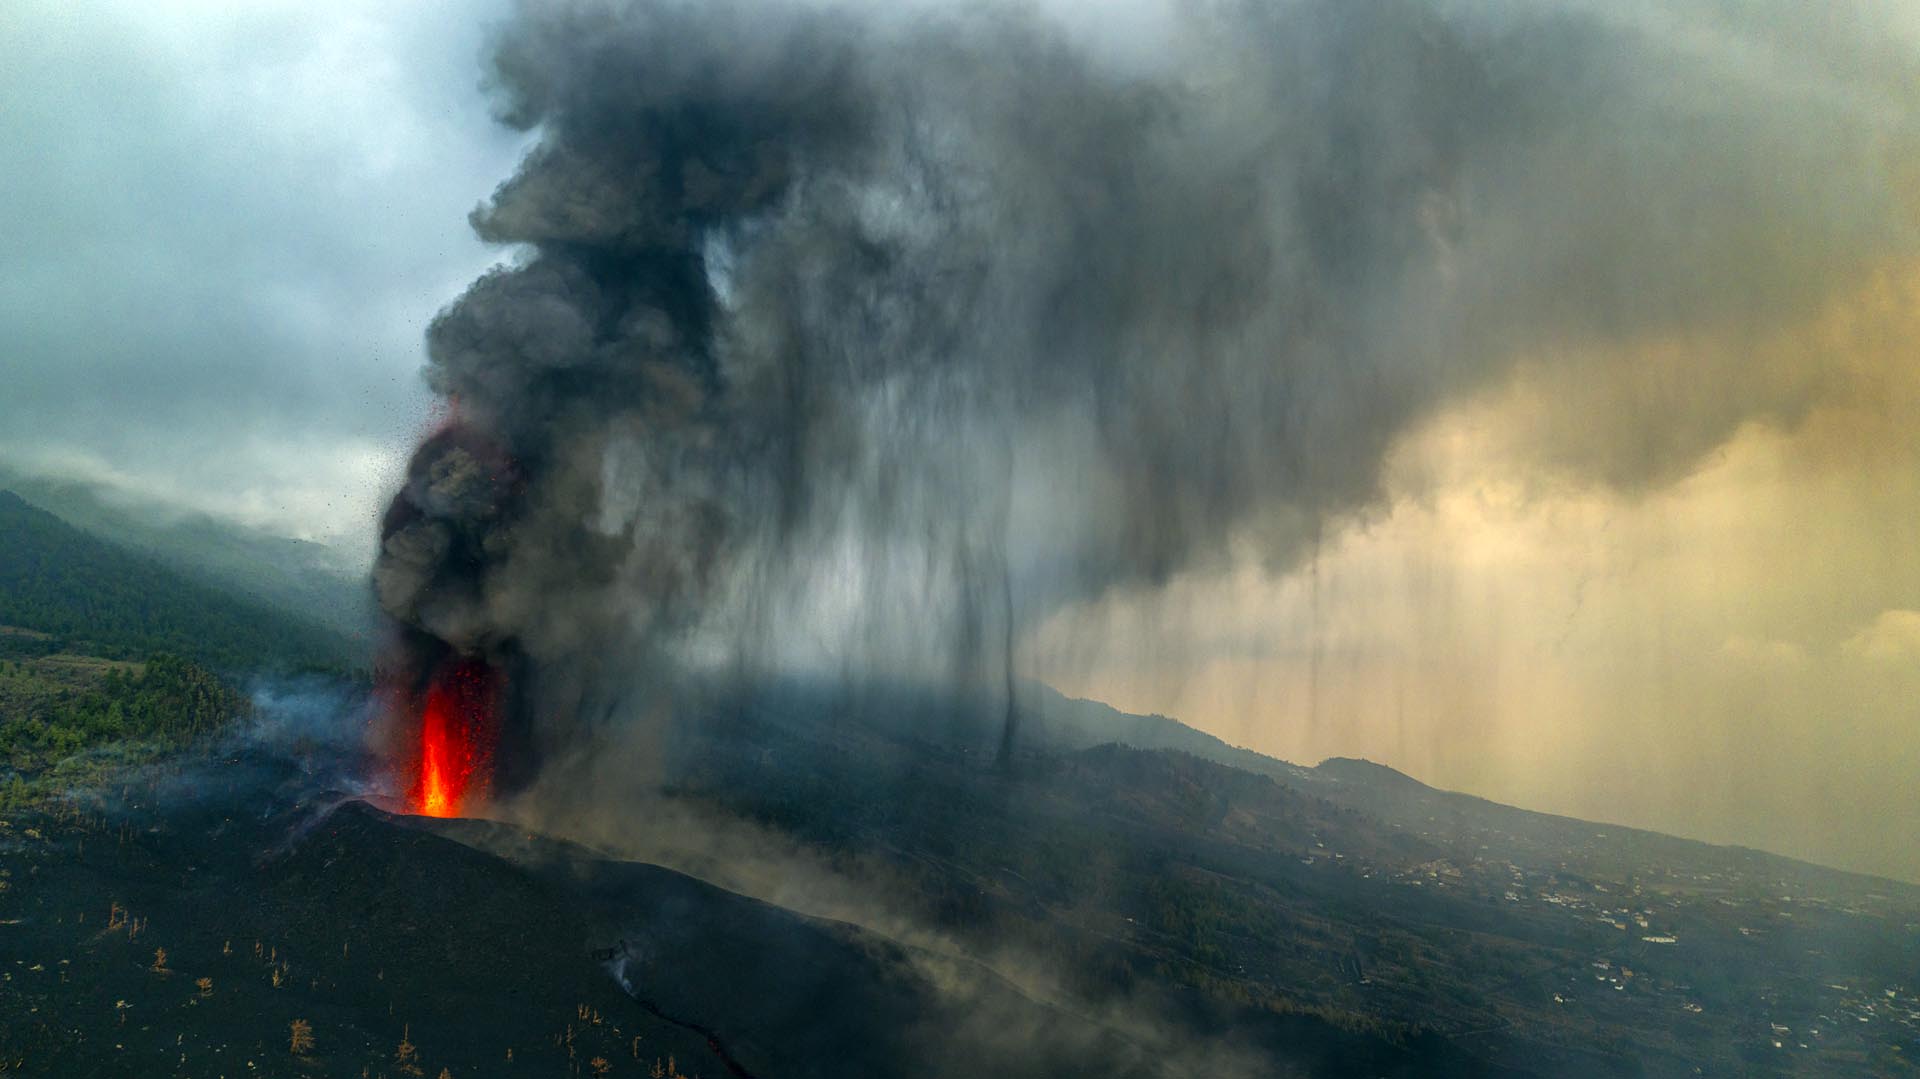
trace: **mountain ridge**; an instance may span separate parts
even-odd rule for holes
[[[11,491],[0,489],[0,623],[35,632],[39,637],[21,635],[21,642],[39,648],[71,644],[90,654],[133,659],[157,652],[174,652],[225,668],[317,664],[348,665],[363,661],[361,645],[326,627],[262,599],[194,579],[148,555],[79,528]]]
[[[270,533],[196,511],[157,504],[143,506],[99,483],[31,473],[0,463],[0,487],[77,529],[149,557],[198,582],[286,609],[353,639],[370,640],[374,612],[369,589],[335,549],[319,543]]]
[[[1026,705],[1047,718],[1033,728],[1059,746],[1084,749],[1097,734],[1090,720],[1111,719],[1118,736],[1107,739],[1139,748],[1183,751],[1223,765],[1270,776],[1284,782],[1318,782],[1372,790],[1429,808],[1485,818],[1521,813],[1524,823],[1551,830],[1582,830],[1605,838],[1691,845],[1727,857],[1768,860],[1887,885],[1920,895],[1920,883],[1868,872],[1829,865],[1742,844],[1723,844],[1643,827],[1549,812],[1505,803],[1479,795],[1434,786],[1391,766],[1358,757],[1334,756],[1310,768],[1237,745],[1165,715],[1128,713],[1102,702],[1068,696],[1041,683],[1029,683]],[[1496,828],[1498,821],[1479,820],[1481,829]],[[1399,807],[1403,815],[1418,807],[1409,803]]]

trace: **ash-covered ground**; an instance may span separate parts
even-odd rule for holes
[[[499,806],[515,823],[390,814],[350,747],[305,738],[225,736],[9,815],[0,833],[0,1062],[9,1074],[75,1076],[728,1075],[1897,1075],[1914,1055],[1920,890],[1766,856],[1524,812],[1441,792],[1360,761],[1304,769],[1237,751],[1173,723],[1031,693],[1034,744],[1008,768],[994,761],[992,724],[909,691],[848,696],[787,685],[729,699],[663,751],[671,779],[580,802]]]
[[[334,1075],[659,1074],[660,1067],[691,1075],[944,1074],[964,1056],[1004,1074],[1055,1074],[1091,1065],[1108,1074],[1160,1074],[1139,1048],[1021,994],[983,968],[947,956],[937,985],[925,958],[851,925],[803,917],[656,866],[622,862],[487,821],[440,822],[389,814],[256,747],[238,754],[192,755],[144,769],[115,790],[6,822],[1,1061],[10,1075]],[[942,1035],[990,1021],[1056,1030],[1072,1059],[1051,1055],[1046,1045],[964,1044]]]

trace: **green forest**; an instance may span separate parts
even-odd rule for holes
[[[110,741],[132,737],[178,744],[218,729],[248,713],[249,702],[210,670],[164,652],[141,664],[107,662],[62,656],[0,661],[0,754],[16,765],[38,758],[57,758]]]
[[[161,653],[141,664],[66,654],[0,659],[0,808],[15,806],[73,785],[101,767],[148,758],[220,729],[250,714],[250,702],[211,670],[177,656]]]
[[[65,652],[132,660],[167,652],[222,671],[309,667],[348,668],[364,662],[358,646],[341,635],[186,577],[158,562],[81,531],[6,491],[0,491],[0,626],[36,632],[5,635],[0,651],[11,654]]]
[[[0,490],[0,808],[15,807],[82,785],[115,765],[146,760],[247,717],[252,704],[234,685],[254,673],[319,669],[346,671],[365,663],[358,647],[346,637],[265,605],[191,578],[148,557],[83,531],[8,492]]]

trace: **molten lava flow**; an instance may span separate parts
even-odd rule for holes
[[[453,657],[442,663],[432,676],[418,710],[419,735],[408,799],[409,811],[433,817],[456,817],[486,796],[492,777],[494,747],[498,736],[499,677],[490,665],[482,659]]]

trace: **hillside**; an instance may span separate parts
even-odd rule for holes
[[[1917,895],[1915,886],[1808,863],[1748,848],[1721,846],[1631,827],[1582,820],[1505,805],[1472,795],[1434,788],[1391,767],[1363,759],[1335,757],[1309,768],[1241,748],[1165,716],[1129,714],[1100,702],[1067,697],[1035,683],[1022,692],[1032,718],[1025,728],[1031,738],[1053,749],[1083,749],[1108,741],[1143,749],[1175,750],[1232,768],[1253,772],[1370,814],[1398,829],[1456,844],[1467,852],[1492,839],[1503,849],[1553,861],[1575,871],[1606,875],[1655,862],[1685,865],[1698,874],[1747,875],[1768,874],[1779,880],[1841,881],[1848,888],[1888,888]]]
[[[301,1075],[505,1075],[864,1076],[886,1079],[1223,1076],[1517,1076],[1424,1034],[1391,1038],[1315,1016],[1158,993],[1151,981],[1098,1007],[1029,989],[949,947],[932,950],[838,919],[815,918],[657,866],[623,860],[495,823],[394,817],[320,787],[287,762],[225,752],[143,772],[122,804],[0,822],[0,848],[19,872],[14,887],[0,890],[0,940],[16,963],[0,997],[0,1066],[27,1075],[228,1074]],[[313,1044],[295,1050],[289,1031],[305,1023]]]
[[[186,510],[131,502],[98,484],[25,473],[0,463],[0,487],[76,527],[159,562],[184,577],[223,592],[254,597],[268,606],[299,612],[307,619],[354,640],[367,639],[373,623],[373,605],[361,571],[344,563],[338,552],[319,544],[267,533]]]
[[[1226,765],[1282,779],[1298,779],[1308,775],[1307,770],[1293,764],[1227,743],[1219,738],[1164,716],[1127,713],[1101,702],[1066,696],[1038,682],[1022,686],[1020,702],[1023,723],[1029,736],[1055,747],[1079,749],[1114,741],[1137,748],[1178,750]]]
[[[13,634],[6,640],[10,650],[71,651],[112,658],[138,659],[157,652],[173,652],[222,669],[249,669],[266,666],[363,664],[364,648],[336,631],[188,578],[157,560],[84,532],[8,491],[0,491],[0,625],[35,631],[52,639],[37,641],[31,635]]]
[[[223,729],[252,713],[249,700],[211,672],[173,655],[156,654],[143,664],[67,654],[0,659],[0,812],[9,812],[62,796],[73,787],[98,780],[120,766],[155,759]]]
[[[629,781],[632,757],[601,754],[609,776],[500,824],[395,818],[347,803],[351,791],[380,803],[378,774],[350,751],[320,749],[306,723],[244,727],[206,753],[144,764],[96,792],[6,813],[0,848],[16,871],[0,897],[0,943],[17,959],[0,1001],[1,1062],[30,1075],[116,1075],[185,1058],[192,1072],[282,1074],[378,1073],[410,1045],[431,1074],[507,1074],[506,1064],[633,1076],[672,1056],[692,1075],[947,1075],[1488,1076],[1889,1075],[1920,1047],[1920,1009],[1911,975],[1920,961],[1920,891],[1776,859],[1523,811],[1447,793],[1365,761],[1251,772],[1177,749],[1025,744],[1009,767],[982,758],[950,695],[886,691],[877,715],[789,687],[689,700],[659,750],[667,789]],[[293,1022],[310,1023],[317,1047],[290,1049]],[[1181,731],[1141,721],[1152,737],[1182,738]]]
[[[799,839],[884,880],[901,907],[980,947],[1026,950],[1096,1003],[1179,987],[1193,1000],[1321,1020],[1327,1029],[1409,1045],[1432,1036],[1488,1069],[1505,1066],[1546,1075],[1880,1074],[1920,1046],[1914,972],[1920,969],[1920,888],[1762,854],[1508,807],[1432,788],[1380,764],[1338,759],[1307,769],[1241,751],[1162,718],[1119,716],[1112,730],[1160,749],[1097,743],[1097,729],[1022,720],[1027,737],[1011,769],[981,756],[991,710],[959,708],[945,695],[857,694],[835,709],[828,694],[783,687],[721,703],[670,766],[677,796]],[[749,873],[736,877],[671,834],[634,853],[748,889],[769,886]],[[1064,711],[1092,718],[1111,710],[1086,703]],[[1240,1014],[1234,1029],[1259,1029]]]

